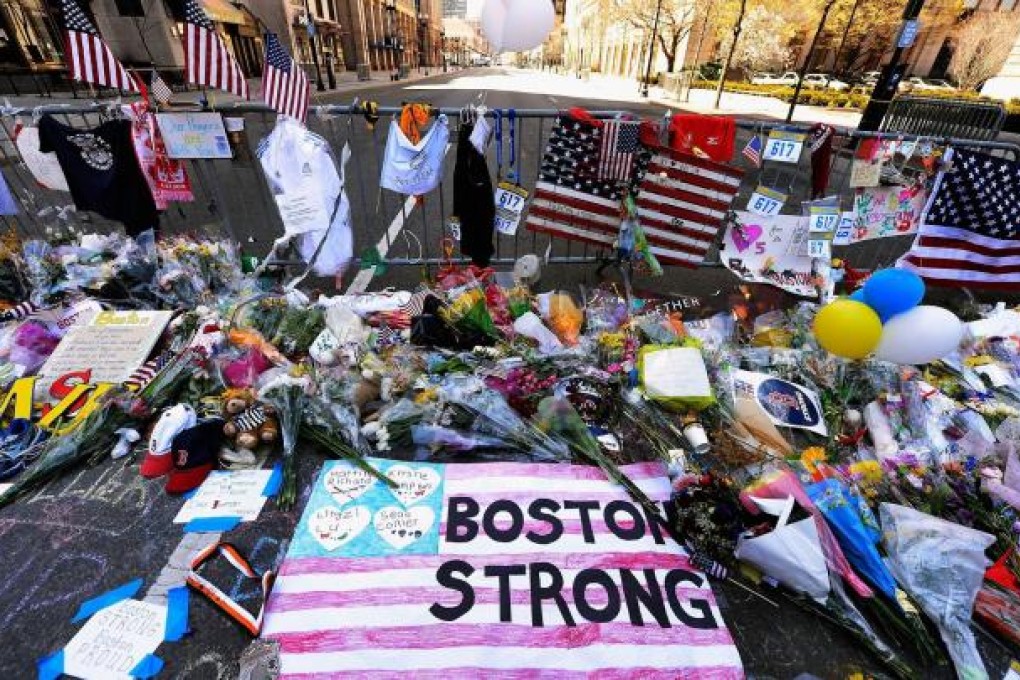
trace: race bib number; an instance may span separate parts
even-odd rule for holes
[[[810,239],[808,242],[808,255],[812,258],[831,258],[831,241],[828,239]]]
[[[524,188],[508,182],[500,182],[495,193],[496,212],[494,222],[495,229],[501,234],[511,236],[516,233],[529,194]]]
[[[834,232],[839,224],[841,215],[838,208],[831,207],[811,206],[809,214],[809,232],[814,233],[821,233]]]
[[[748,211],[760,215],[769,217],[774,216],[779,214],[787,199],[787,195],[760,185],[749,199],[747,207]]]
[[[848,245],[851,241],[854,224],[854,212],[847,212],[841,214],[840,222],[833,239],[833,245]]]
[[[800,158],[806,136],[804,134],[780,131],[771,131],[768,136],[763,156],[764,160],[769,160],[787,163],[798,163]]]

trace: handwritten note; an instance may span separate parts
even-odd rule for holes
[[[233,158],[221,115],[214,112],[193,112],[189,113],[156,113],[157,120],[169,158]]]
[[[73,372],[88,369],[92,370],[91,378],[93,382],[123,382],[145,361],[173,314],[167,311],[135,311],[119,312],[105,311],[96,315],[89,325],[72,326],[40,371],[40,384],[47,384],[58,377]]]
[[[236,470],[214,472],[203,483],[196,492],[182,507],[173,523],[186,523],[196,518],[229,517],[240,517],[242,521],[253,521],[257,518],[268,498],[262,495],[273,470]]]
[[[90,680],[108,680],[132,677],[131,672],[145,656],[153,653],[163,640],[167,610],[165,606],[134,600],[123,600],[101,610],[91,617],[66,646],[64,650],[64,674]]]
[[[670,348],[663,350],[646,353],[643,359],[644,363],[643,376],[645,393],[651,397],[704,397],[711,396],[711,388],[702,353],[696,348]]]

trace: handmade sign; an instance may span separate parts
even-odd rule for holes
[[[751,399],[761,406],[775,425],[809,430],[825,436],[827,432],[819,397],[815,392],[800,385],[773,377],[766,374],[741,370],[733,370],[734,393],[738,396]]]
[[[137,600],[127,599],[113,604],[93,614],[66,646],[63,653],[63,672],[68,675],[89,680],[106,680],[144,676],[139,667],[155,650],[163,642],[166,628],[167,610],[165,606]]]
[[[856,191],[854,202],[853,226],[847,244],[881,237],[905,235],[917,232],[927,196],[923,186],[918,185],[862,188]]]
[[[511,463],[442,465],[365,459],[400,485],[394,490],[345,461],[327,462],[318,478],[268,602],[262,636],[279,641],[281,678],[310,674],[359,676],[365,674],[464,679],[484,676],[527,677],[568,671],[576,676],[722,678],[742,677],[741,662],[704,575],[693,569],[683,549],[668,536],[662,520],[630,499],[626,492],[594,467]],[[656,504],[667,500],[672,492],[662,464],[629,465],[622,469]]]
[[[190,112],[188,113],[160,113],[156,116],[169,158],[233,158],[221,115],[214,112]]]
[[[194,495],[187,500],[174,519],[174,523],[187,523],[197,518],[214,518],[235,517],[242,521],[253,521],[258,517],[268,497],[264,494],[274,470],[234,470],[232,471],[215,471],[199,486]]]
[[[746,212],[737,212],[735,221],[730,224],[724,237],[721,258],[726,267],[744,281],[770,284],[797,295],[812,296],[816,294],[814,263],[808,252],[808,230],[806,217],[786,215],[765,217]]]

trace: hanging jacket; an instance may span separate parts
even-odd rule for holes
[[[460,248],[462,253],[471,258],[472,263],[480,267],[487,267],[494,251],[493,240],[495,210],[494,191],[485,157],[469,142],[474,126],[468,122],[460,126],[458,139],[456,165],[454,175],[453,215],[460,219]]]

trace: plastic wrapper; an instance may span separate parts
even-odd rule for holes
[[[53,333],[42,323],[29,320],[19,325],[13,335],[9,357],[10,361],[22,368],[22,375],[33,374],[41,367],[53,352],[61,338]]]
[[[67,288],[66,275],[63,265],[56,256],[54,247],[44,241],[35,240],[24,243],[23,255],[28,283],[32,292],[30,298],[32,302],[44,306],[51,302]]]
[[[550,293],[539,296],[539,307],[542,316],[550,328],[563,343],[568,346],[573,346],[577,344],[580,336],[580,332],[584,319],[584,313],[577,305],[571,296],[565,293]]]
[[[617,331],[627,320],[629,315],[626,301],[615,294],[603,289],[595,289],[587,298],[585,308],[586,332],[590,334]]]
[[[539,346],[539,351],[544,354],[552,354],[563,350],[564,346],[556,335],[544,325],[541,319],[535,314],[529,311],[516,319],[513,325],[514,330],[518,333],[536,341]]]
[[[423,424],[412,426],[411,431],[413,444],[458,451],[463,451],[481,448],[505,448],[507,444],[503,439],[491,436],[474,433],[467,433],[440,426]]]
[[[880,512],[888,556],[887,564],[898,581],[937,625],[956,668],[958,677],[967,680],[975,680],[988,677],[969,624],[975,600],[989,562],[983,553],[995,540],[993,536],[902,506],[882,502]]]
[[[524,286],[518,285],[508,291],[507,295],[508,301],[508,309],[514,320],[533,310],[532,309],[532,297],[530,291]]]
[[[461,331],[481,333],[491,338],[499,335],[486,304],[486,298],[483,290],[477,283],[472,282],[464,286],[451,290],[449,294],[450,304],[443,308],[440,313],[442,317],[448,324]]]
[[[701,410],[715,403],[713,394],[703,356],[698,348],[693,346],[680,347],[655,345],[645,345],[638,352],[638,369],[641,383],[647,398],[674,410]]]

